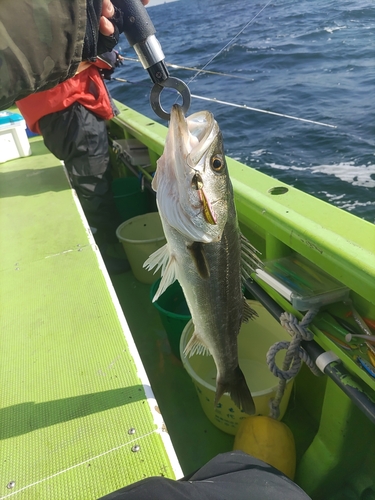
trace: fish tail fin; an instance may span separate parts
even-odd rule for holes
[[[231,380],[225,380],[217,379],[216,386],[215,405],[217,405],[222,395],[226,392],[228,392],[231,398],[238,408],[239,408],[249,415],[253,415],[255,412],[255,405],[251,394],[242,371],[238,365],[230,379]]]

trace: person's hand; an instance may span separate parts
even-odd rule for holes
[[[99,34],[97,48],[97,53],[98,55],[111,50],[117,45],[120,34],[123,30],[123,24],[124,22],[123,17],[124,15],[120,8],[116,7],[111,0],[103,0],[101,16],[99,20]],[[148,4],[150,0],[140,0],[144,6]]]
[[[115,8],[110,0],[103,0],[102,9],[102,14],[99,23],[99,31],[105,36],[109,36],[113,35],[115,29],[113,24],[109,20],[114,16],[115,12]]]
[[[111,1],[112,0],[103,0],[102,9],[102,13],[99,24],[99,31],[105,36],[110,36],[114,34],[115,28],[110,19],[115,15],[115,9]],[[149,3],[149,0],[140,0],[144,6]]]

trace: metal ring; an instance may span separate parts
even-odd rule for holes
[[[170,120],[170,113],[167,113],[162,106],[160,100],[160,95],[164,88],[166,87],[175,89],[181,96],[183,100],[182,109],[183,112],[186,113],[190,107],[191,97],[190,91],[188,87],[182,80],[172,77],[168,77],[165,81],[160,84],[155,84],[151,91],[150,98],[150,102],[151,106],[154,111],[159,117],[168,121]]]

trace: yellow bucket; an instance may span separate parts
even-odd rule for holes
[[[134,217],[122,223],[117,229],[116,233],[117,237],[122,244],[135,278],[143,283],[150,284],[154,282],[160,275],[160,271],[154,274],[153,271],[149,271],[143,268],[143,264],[151,254],[163,246],[166,242],[160,217],[158,212],[153,212]]]
[[[286,331],[266,310],[259,302],[248,300],[249,304],[260,316],[242,325],[238,338],[239,363],[253,397],[256,408],[256,414],[269,415],[269,402],[275,395],[279,380],[270,371],[266,362],[266,354],[270,346],[279,341],[291,339]],[[183,352],[194,331],[194,326],[191,320],[186,326],[182,334],[180,344],[180,351],[181,359],[196,388],[203,411],[211,422],[217,427],[227,433],[235,435],[239,424],[247,415],[236,406],[227,393],[221,397],[219,404],[215,407],[214,402],[216,387],[215,388],[216,367],[212,356],[195,355],[187,358]],[[290,380],[287,384],[280,406],[280,420],[285,413],[289,400],[294,380]],[[276,354],[276,364],[281,368],[286,351],[282,350]]]

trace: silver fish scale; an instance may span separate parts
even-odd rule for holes
[[[195,331],[185,350],[187,354],[200,353],[203,345],[213,356],[217,370],[215,404],[225,392],[229,393],[235,404],[250,414],[254,413],[255,407],[244,376],[238,364],[238,348],[237,339],[242,319],[251,317],[242,295],[241,282],[241,239],[233,197],[233,189],[226,166],[221,133],[213,115],[206,111],[193,114],[186,120],[179,106],[173,105],[164,154],[159,160],[153,186],[157,193],[157,202],[167,242],[165,249],[155,252],[144,264],[149,270],[162,265],[162,280],[155,298],[177,277],[184,292],[193,320]],[[197,135],[193,137],[188,129],[193,122]],[[192,181],[199,175],[199,185]]]

